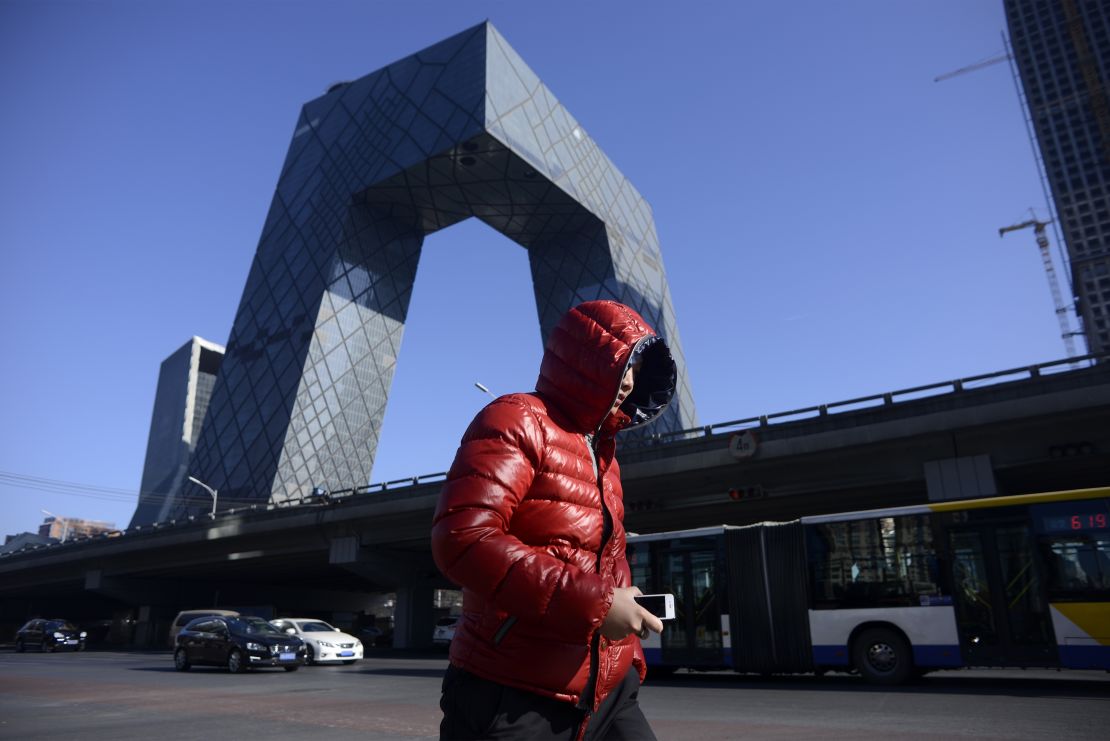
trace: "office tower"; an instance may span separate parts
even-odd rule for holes
[[[150,524],[168,519],[186,483],[187,467],[208,409],[215,380],[223,358],[224,348],[198,337],[194,337],[161,363],[138,502],[129,526]]]
[[[337,85],[302,108],[254,259],[189,473],[219,490],[221,501],[280,503],[299,500],[319,485],[334,490],[368,484],[424,237],[474,215],[528,250],[540,333],[544,341],[561,314],[583,300],[613,298],[634,307],[668,340],[680,371],[675,401],[646,434],[677,430],[697,425],[682,350],[650,206],[493,27],[485,22],[357,80]],[[204,492],[191,492],[183,511],[203,512],[208,503]],[[442,297],[445,321],[467,321],[452,314],[451,296]]]
[[[116,530],[115,524],[111,522],[87,520],[84,519],[49,515],[38,529],[38,535],[61,541],[65,541],[80,537],[92,536]]]
[[[1110,77],[1110,4],[1102,0],[1003,0],[1009,36],[1063,238],[1066,245],[1073,292],[1089,352],[1110,352],[1110,128],[1110,107],[1107,81]]]

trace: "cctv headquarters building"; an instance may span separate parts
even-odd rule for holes
[[[483,23],[357,80],[334,87],[302,107],[205,413],[184,475],[176,474],[167,502],[150,502],[145,512],[178,518],[212,509],[207,492],[179,485],[190,475],[219,490],[220,507],[298,501],[317,487],[347,489],[368,484],[425,235],[475,216],[528,250],[540,336],[545,340],[560,316],[582,300],[613,299],[635,308],[668,340],[679,369],[676,399],[649,432],[629,431],[628,435],[657,434],[697,425],[679,334],[650,207],[577,122],[490,24]]]

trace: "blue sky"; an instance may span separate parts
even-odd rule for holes
[[[4,0],[0,5],[0,310],[0,472],[86,485],[77,494],[0,483],[0,535],[34,529],[49,512],[126,524],[135,506],[160,361],[194,335],[225,344],[300,106],[334,82],[359,77],[488,18],[652,205],[700,420],[715,423],[1058,359],[1065,353],[1032,231],[999,238],[997,229],[1047,211],[1009,67],[1000,64],[936,84],[932,78],[1002,52],[1002,0],[731,2],[627,0],[497,1],[116,1]],[[497,392],[532,389],[541,352],[525,251],[472,219],[426,239],[373,481],[446,470],[468,420],[488,399],[472,386],[478,380]]]

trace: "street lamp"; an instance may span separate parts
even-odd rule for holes
[[[64,543],[67,538],[68,532],[68,519],[60,517],[49,511],[44,509],[39,509],[42,513],[50,517],[53,517],[55,521],[61,521],[63,525],[62,537],[59,541]]]
[[[215,516],[217,503],[218,491],[212,488],[194,477],[190,476],[189,475],[188,480],[198,485],[206,490],[213,498],[213,505],[211,515],[213,517]]]
[[[477,389],[487,394],[492,398],[495,399],[497,398],[486,386],[479,382],[475,382],[474,385]]]

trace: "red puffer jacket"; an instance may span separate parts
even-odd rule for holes
[[[554,329],[546,346],[535,393],[501,396],[479,413],[465,433],[439,499],[432,532],[432,551],[441,572],[464,589],[463,612],[451,645],[450,658],[454,665],[491,680],[595,709],[634,664],[643,680],[646,668],[639,640],[634,635],[611,643],[598,632],[612,602],[614,587],[632,584],[625,555],[624,506],[613,436],[618,430],[652,421],[674,394],[675,366],[666,345],[636,311],[613,301],[595,301],[573,308]],[[643,359],[632,395],[611,415],[624,373],[635,357]]]

